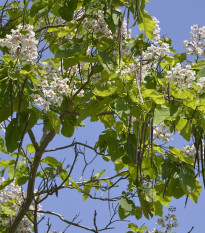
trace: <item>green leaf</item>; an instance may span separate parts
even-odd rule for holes
[[[45,168],[38,173],[38,177],[39,176],[43,179],[54,178],[57,174],[56,169],[52,167],[47,167]]]
[[[166,120],[170,119],[170,120],[174,119],[177,115],[178,109],[180,107],[176,106],[172,106],[174,105],[168,106],[162,105],[158,107],[157,107],[154,112],[154,120],[153,125],[156,126],[157,126],[165,120],[168,119]]]
[[[153,203],[154,212],[153,210],[154,215],[157,215],[161,217],[163,216],[163,206],[160,201],[157,201]]]
[[[131,232],[142,233],[148,228],[145,226],[143,226],[139,228],[138,227],[136,224],[132,223],[128,224],[128,226],[131,230]]]
[[[66,58],[71,57],[77,53],[82,53],[83,49],[84,51],[85,45],[84,43],[75,43],[73,44],[69,42],[69,43],[62,45],[60,45],[56,53],[55,54],[56,58]]]
[[[133,202],[133,201],[130,200],[124,197],[122,197],[120,201],[119,210],[118,212],[119,214],[120,219],[122,220],[124,219],[133,213],[135,206]]]
[[[60,127],[61,123],[59,118],[57,114],[55,112],[51,111],[50,111],[46,113],[48,114],[47,115],[50,122],[53,128],[57,134],[60,134]]]
[[[63,122],[62,125],[62,127],[61,132],[63,136],[68,137],[72,137],[74,133],[76,121],[77,121],[75,117],[66,117]]]
[[[170,116],[170,109],[168,107],[164,106],[160,108],[156,108],[154,114],[154,118],[153,125],[156,126],[157,126],[163,122],[166,118]]]
[[[47,13],[49,12],[48,5],[49,7],[48,3],[45,3],[47,2],[40,0],[38,0],[34,2],[31,7],[30,14],[31,17],[34,17],[39,14],[39,15],[43,16],[42,15]]]
[[[170,146],[169,148],[170,152],[177,156],[180,160],[188,164],[193,165],[194,165],[194,162],[193,157],[190,157],[185,153],[181,150],[177,148],[173,147]]]
[[[14,179],[13,178],[11,179],[7,179],[6,181],[2,182],[0,186],[0,190],[4,189],[5,187],[12,183]]]
[[[24,185],[28,180],[29,179],[29,175],[22,175],[17,178],[16,179],[15,183],[20,186]]]
[[[145,98],[152,98],[155,103],[158,104],[164,104],[165,102],[164,96],[160,93],[153,89],[146,89],[142,90],[142,97]]]
[[[130,103],[126,102],[126,100],[122,99],[116,99],[115,102],[114,107],[115,105],[115,111],[119,118],[123,121],[127,123],[128,123],[128,118],[130,114],[130,110],[131,108]]]
[[[91,177],[95,179],[97,178],[100,178],[106,171],[106,169],[104,169],[100,172],[93,175],[95,176]]]
[[[0,82],[8,78],[8,67],[3,67],[5,68],[0,69]]]
[[[63,182],[65,182],[65,185],[68,186],[69,185],[69,181],[68,176],[69,175],[67,171],[64,169],[63,169],[59,175],[58,175]]]
[[[101,97],[106,97],[111,95],[115,93],[117,89],[117,87],[112,85],[101,86],[100,84],[98,85],[96,85],[92,91],[93,93],[94,94]]]
[[[70,182],[71,180],[71,185],[74,186],[72,187],[78,190],[78,192],[82,193],[82,191],[78,185],[72,177],[69,177]]]
[[[18,174],[23,175],[24,172],[25,174],[25,170],[27,172],[25,165],[25,160],[20,160],[22,161],[18,161],[16,168],[14,164],[10,166],[9,165],[8,172],[9,178],[12,179],[16,176],[20,175]]]
[[[59,11],[58,11],[61,17],[68,22],[69,20],[70,22],[73,18],[74,11],[76,10],[78,1],[76,0],[64,0],[62,5],[59,9]]]
[[[187,58],[187,54],[185,52],[183,53],[178,53],[173,56],[177,59],[176,63],[179,62],[180,63],[184,62]]]
[[[138,206],[136,206],[135,209],[134,213],[133,213],[137,219],[138,220],[142,218],[142,208]]]
[[[171,88],[170,87],[170,91],[171,95],[172,95],[176,98],[179,99],[183,99],[192,98],[193,94],[192,95],[189,91],[188,93],[187,90],[182,90],[178,88],[173,88],[175,87]]]
[[[172,192],[173,198],[174,196],[177,200],[178,199],[185,195],[184,191],[180,182],[179,178],[174,179],[171,183],[172,188]]]
[[[22,136],[24,128],[24,126],[23,124],[19,124],[19,126],[16,118],[12,119],[7,128],[5,135],[6,145],[8,152],[12,152],[18,148],[19,142]]]
[[[6,215],[11,216],[15,216],[15,212],[13,207],[12,207],[6,203],[3,203],[1,207],[2,212]]]
[[[88,4],[85,6],[85,10],[86,14],[90,14],[98,8],[101,7],[102,3],[98,0],[93,0],[95,1],[92,1]]]
[[[95,117],[101,112],[107,108],[112,100],[110,97],[108,97],[102,100],[91,100],[85,107],[85,108],[80,111],[80,116],[79,116],[77,124],[79,123],[88,117]]]
[[[153,41],[153,33],[155,28],[155,24],[153,20],[152,19],[152,18],[147,11],[143,11],[143,13],[141,15],[143,19],[144,20],[140,23],[138,23],[138,25],[140,29],[140,30],[144,30],[147,37],[152,41]]]
[[[33,144],[28,144],[26,147],[27,151],[31,154],[35,152],[35,148],[34,148]]]
[[[197,179],[196,178],[196,183],[195,192],[189,195],[189,197],[196,205],[198,201],[198,199],[202,191],[202,186],[199,180]]]
[[[90,195],[86,195],[89,194],[92,188],[91,184],[89,183],[86,184],[91,186],[84,186],[83,191],[84,192],[83,195],[83,201],[86,201],[89,196]]]
[[[109,74],[112,69],[113,71],[113,61],[107,54],[107,53],[102,52],[98,52],[98,55],[97,55],[100,62],[104,69],[105,69]]]
[[[15,164],[15,160],[0,160],[0,167],[5,167],[6,168],[14,164]]]
[[[196,63],[193,63],[191,69],[199,69],[203,67],[205,67],[205,61],[202,60]]]
[[[0,136],[0,151],[5,154],[7,154],[8,153],[5,147],[4,143],[4,139]]]
[[[203,69],[198,72],[197,73],[196,78],[197,80],[202,77],[205,77],[205,69]]]
[[[56,159],[53,157],[47,156],[41,161],[44,163],[45,163],[54,168],[57,168],[60,164],[60,162]]]
[[[168,207],[168,206],[172,199],[172,197],[168,192],[167,190],[165,194],[164,195],[165,185],[166,184],[155,184],[155,188],[156,198],[160,203]]]
[[[180,175],[179,179],[183,189],[185,193],[185,194],[190,195],[188,194],[193,194],[196,190],[196,180],[195,175],[193,171],[185,167],[183,167],[180,172]]]

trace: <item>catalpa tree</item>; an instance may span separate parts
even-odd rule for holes
[[[204,97],[205,85],[205,28],[195,25],[191,27],[191,39],[183,42],[188,53],[176,53],[172,47],[170,38],[160,36],[159,21],[145,10],[145,0],[29,0],[15,1],[5,0],[0,2],[0,120],[1,124],[0,155],[1,178],[0,187],[0,228],[2,233],[29,232],[38,232],[39,225],[44,221],[45,232],[51,232],[51,223],[44,220],[51,215],[68,224],[63,233],[71,226],[95,233],[112,229],[115,222],[127,220],[131,216],[136,216],[136,222],[128,224],[129,232],[149,232],[145,226],[137,226],[137,220],[143,217],[149,219],[154,216],[163,216],[163,206],[169,206],[171,199],[185,196],[196,203],[203,188],[198,178],[200,174],[204,184],[205,122],[205,101]],[[74,190],[82,195],[82,200],[91,199],[107,201],[110,213],[110,220],[102,228],[97,225],[97,211],[93,213],[93,219],[85,225],[81,224],[76,217],[64,216],[43,208],[43,203],[48,197],[57,195],[64,189],[69,191]],[[73,138],[75,130],[84,127],[87,119],[93,122],[101,122],[105,128],[97,137],[94,145],[88,145],[86,137],[83,142]],[[92,173],[92,165],[97,157],[115,166],[110,176],[104,176],[105,169]],[[177,225],[173,207],[166,219],[170,224],[165,224],[164,219],[159,218],[158,223],[168,232]],[[188,143],[184,148],[177,148],[168,144],[174,133],[181,135]],[[57,135],[68,138],[71,143],[54,148],[50,147]],[[73,151],[68,153],[68,162],[58,158],[59,151],[73,148]],[[131,36],[130,26],[140,27],[141,33],[134,37]],[[122,181],[127,184],[121,186],[121,194],[115,196],[115,191],[110,196],[110,191],[118,189]],[[192,55],[192,63],[187,59],[187,55]],[[78,165],[78,172],[74,171]]]

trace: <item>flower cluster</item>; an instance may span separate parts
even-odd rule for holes
[[[104,18],[104,14],[103,10],[99,10],[96,12],[94,12],[91,18],[85,17],[82,22],[83,26],[91,33],[100,33],[107,37],[111,39],[113,39],[113,36],[111,31],[106,23]],[[127,30],[127,23],[125,19],[124,19],[122,23],[122,28],[121,32],[122,36],[123,39],[127,39],[131,38],[131,29]],[[85,15],[85,11],[84,8],[80,8],[76,16],[76,19],[80,19],[81,18]],[[118,36],[118,32],[116,32],[114,36]]]
[[[178,84],[178,85],[181,89],[190,88],[192,87],[192,81],[196,80],[195,79],[196,72],[192,70],[190,65],[186,65],[186,66],[184,69],[180,63],[177,63],[175,67],[170,67],[172,68],[168,71],[167,72],[167,76],[166,76],[170,82],[173,82]]]
[[[60,73],[59,69],[57,69],[54,65],[52,61],[48,61],[47,63],[43,61],[44,69],[46,70],[47,74],[46,74],[41,82],[41,93],[39,94],[33,94],[32,96],[35,103],[43,107],[43,108],[45,112],[49,111],[51,105],[61,106],[63,99],[63,97],[73,93],[74,94],[78,90],[76,81],[72,80],[71,80],[69,84],[69,79],[67,78],[62,79]],[[71,66],[70,74],[75,75],[77,75],[79,70],[78,71],[78,66],[73,66],[72,68]],[[78,97],[82,97],[84,94],[84,90],[81,90],[77,95]]]
[[[153,44],[149,47],[147,49],[142,55],[144,60],[156,60],[169,54],[170,52],[169,44],[165,43],[163,43],[159,46],[153,45]]]
[[[183,147],[183,151],[188,154],[189,154],[190,157],[194,157],[195,158],[196,153],[196,149],[194,145],[190,146],[191,145],[187,145]]]
[[[12,34],[10,35],[6,35],[6,38],[2,39],[0,39],[0,46],[2,46],[7,47],[10,51],[11,55],[14,57],[19,58],[26,62],[31,63],[36,59],[38,55],[37,48],[38,41],[35,38],[35,33],[33,30],[33,26],[29,25],[18,25],[18,27],[15,31],[14,29],[11,30]]]
[[[98,12],[96,12],[93,14],[93,18],[84,18],[82,23],[87,30],[92,33],[99,33],[99,32],[106,36],[110,38],[112,38],[112,33],[109,29],[107,24],[106,23],[104,19],[104,15],[102,10],[98,10]]]
[[[172,135],[169,131],[169,127],[168,127],[163,123],[161,123],[160,126],[153,129],[153,133],[154,139],[159,139],[166,143],[171,139],[172,139]]]
[[[194,145],[187,145],[185,146],[184,146],[182,150],[191,157],[193,157],[195,160],[196,154],[196,149]],[[204,143],[202,145],[202,156],[203,160],[205,158]],[[201,160],[201,148],[200,146],[199,153],[199,158],[197,159]]]
[[[68,79],[61,79],[58,70],[56,69],[51,61],[47,62],[49,63],[43,63],[44,67],[47,72],[47,73],[41,83],[41,88],[42,92],[41,95],[37,94],[33,95],[34,102],[39,105],[42,106],[45,111],[49,111],[49,106],[52,104],[60,106],[63,100],[63,96],[65,95],[67,96],[69,92]]]
[[[143,62],[142,71],[142,75],[144,79],[147,76],[151,75],[151,69],[152,69],[156,70],[159,65],[159,62],[163,61],[165,57],[169,55],[170,53],[170,46],[168,43],[164,42],[163,43],[160,36],[160,32],[159,21],[154,17],[152,17],[153,21],[155,22],[154,37],[154,44],[151,44],[146,50],[142,52],[142,64]]]
[[[205,26],[204,26],[200,28],[199,27],[198,25],[193,25],[191,28],[191,40],[190,42],[186,40],[184,41],[184,45],[186,48],[188,54],[192,55],[201,56],[205,56]]]
[[[201,89],[197,92],[202,93],[204,93],[205,91],[205,77],[201,77],[201,79],[200,77],[197,83],[197,86],[201,87],[199,88]]]
[[[14,210],[14,217],[20,206],[23,202],[25,197],[26,196],[24,191],[22,191],[20,187],[17,185],[15,185],[15,181],[14,181],[8,186],[7,186],[1,190],[0,195],[0,216],[4,216],[5,217],[0,217],[0,227],[1,229],[7,226],[11,223],[12,219],[12,215],[7,216],[4,214],[3,207],[6,206],[8,207],[8,205],[13,212]],[[31,222],[27,217],[28,216],[24,216],[24,217],[19,225],[18,230],[17,228],[17,233],[26,233],[33,232],[32,230],[33,226]],[[1,178],[0,181],[0,185],[5,181],[4,178]],[[33,205],[29,208],[32,210],[34,209],[34,205]],[[41,205],[37,208],[40,210],[41,209]]]
[[[152,21],[153,20],[155,24],[155,28],[153,34],[154,38],[154,42],[156,43],[160,43],[161,42],[160,33],[159,20],[158,21],[156,17],[152,17]]]
[[[178,226],[178,222],[176,216],[174,212],[176,211],[176,208],[174,207],[170,207],[169,210],[172,213],[167,213],[169,214],[164,217],[166,218],[159,218],[158,217],[157,222],[156,224],[160,226],[162,228],[167,228],[164,230],[159,230],[155,228],[154,228],[152,232],[148,231],[145,232],[148,233],[171,233],[172,228],[176,227]]]

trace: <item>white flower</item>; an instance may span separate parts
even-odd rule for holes
[[[180,63],[178,63],[174,66],[176,67],[171,67],[170,71],[167,71],[167,76],[166,76],[169,81],[172,82],[176,83],[181,89],[184,89],[188,87],[192,87],[192,81],[196,79],[195,78],[196,72],[190,69],[192,68],[188,65],[184,69]]]
[[[188,54],[192,55],[201,56],[205,56],[205,26],[204,26],[200,28],[199,27],[198,25],[194,25],[192,26],[191,27],[191,40],[189,43],[186,39],[184,42],[184,45],[186,48]]]
[[[11,30],[12,34],[10,35],[6,35],[6,38],[2,39],[0,39],[0,46],[4,46],[8,48],[9,49],[12,56],[17,57],[18,57],[24,61],[31,63],[36,59],[38,55],[37,48],[38,41],[35,38],[35,34],[33,30],[33,26],[29,25],[23,25],[25,26],[19,25],[18,24],[18,28],[15,30],[13,29]],[[23,34],[22,35],[21,30],[25,31],[25,34]]]
[[[171,138],[172,140],[172,135],[173,134],[169,133],[169,127],[167,127],[164,123],[164,122],[160,124],[160,127],[158,127],[154,128],[153,133],[154,139],[158,138],[159,139],[165,142],[166,144]]]
[[[11,206],[16,213],[18,211],[20,206],[23,202],[26,195],[27,194],[23,191],[22,191],[20,186],[16,185],[14,180],[10,185],[5,187],[0,193],[0,206],[7,203]],[[33,226],[33,225],[27,217],[28,216],[25,216],[20,223],[17,230],[17,233],[24,232],[25,232],[25,228],[27,232],[32,232]],[[6,225],[10,224],[10,216],[7,217],[7,220],[5,215],[2,219],[0,215],[0,224],[2,224]],[[2,184],[5,180],[6,179],[2,178],[0,180],[0,184]],[[29,210],[34,210],[34,206],[33,204],[29,207],[31,209]],[[11,202],[10,200],[15,200],[15,202]],[[41,208],[40,204],[39,207],[40,208]],[[38,217],[40,217],[39,214]],[[1,211],[1,207],[0,209]]]
[[[158,217],[157,222],[156,224],[161,225],[163,228],[165,226],[165,222],[163,218],[159,218]]]

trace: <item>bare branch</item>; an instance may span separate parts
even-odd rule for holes
[[[63,216],[57,213],[49,211],[45,211],[39,210],[38,213],[50,214],[51,215],[55,216],[59,218],[64,222],[71,225],[87,230],[87,231],[96,232],[94,229],[81,225],[77,223],[75,223],[71,221],[66,220]]]
[[[46,152],[50,152],[66,149],[72,147],[76,145],[80,145],[90,149],[94,151],[95,151],[96,154],[104,155],[100,153],[96,150],[96,149],[86,144],[79,142],[73,142],[72,144],[65,146],[57,148],[46,150],[44,151]]]

